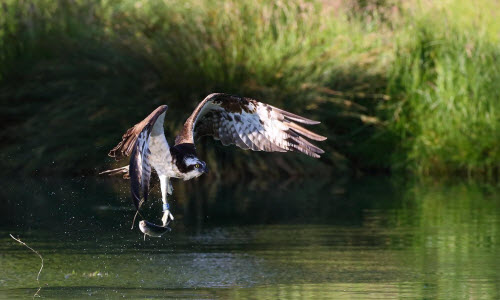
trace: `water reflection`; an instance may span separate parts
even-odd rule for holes
[[[173,232],[164,238],[143,240],[138,229],[129,230],[134,208],[130,202],[126,182],[80,178],[72,180],[46,180],[25,182],[7,181],[1,195],[5,208],[0,213],[0,296],[10,297],[28,295],[36,290],[35,276],[40,264],[37,257],[10,239],[7,233],[12,232],[43,254],[46,261],[41,281],[45,285],[41,295],[48,298],[84,298],[90,295],[97,297],[160,298],[168,297],[205,299],[220,298],[290,299],[319,298],[380,299],[409,297],[414,298],[463,298],[498,299],[500,282],[500,199],[497,188],[470,182],[438,183],[401,183],[389,179],[367,178],[355,181],[324,181],[277,183],[249,183],[237,185],[197,182],[176,184],[173,207],[177,217]],[[160,201],[152,201],[145,211],[152,218],[159,217]],[[158,193],[150,199],[160,199]]]

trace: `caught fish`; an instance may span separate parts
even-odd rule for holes
[[[171,231],[171,228],[167,227],[163,227],[152,223],[145,220],[141,220],[139,223],[139,229],[146,235],[153,237],[160,237],[165,233]]]

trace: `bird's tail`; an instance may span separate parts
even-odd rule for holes
[[[114,169],[104,171],[99,173],[99,175],[103,175],[114,176],[123,174],[123,178],[125,179],[129,179],[129,167],[128,165],[126,166]]]

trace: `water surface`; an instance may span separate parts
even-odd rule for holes
[[[41,253],[45,264],[40,280],[42,287],[40,295],[45,298],[103,298],[152,299],[161,298],[202,299],[305,299],[390,299],[399,298],[438,299],[500,299],[500,199],[498,187],[470,182],[434,182],[406,183],[385,178],[366,178],[358,180],[253,182],[228,185],[200,180],[193,183],[178,182],[174,184],[173,211],[176,217],[172,232],[159,239],[149,238],[145,240],[137,228],[130,230],[134,210],[128,195],[128,182],[90,178],[79,178],[71,180],[22,180],[4,179],[4,188],[0,195],[4,208],[0,213],[0,299],[30,298],[37,289],[36,275],[40,266],[40,258],[9,237],[10,232]],[[145,207],[144,214],[153,222],[160,217],[161,201],[156,187],[149,206]]]

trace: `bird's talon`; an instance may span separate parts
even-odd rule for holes
[[[174,220],[174,218],[172,214],[171,214],[169,210],[165,210],[163,213],[162,221],[163,227],[166,227],[170,222]],[[169,218],[170,220],[169,222]]]

